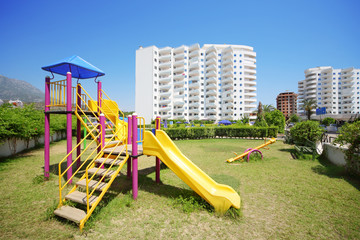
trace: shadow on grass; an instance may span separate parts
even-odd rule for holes
[[[28,154],[31,152],[38,149],[43,148],[44,145],[43,144],[39,144],[33,147],[34,148],[24,150],[11,156],[5,157],[0,157],[0,164],[7,163],[11,161],[13,161],[12,162],[21,160],[22,158],[26,158],[34,156],[33,154]]]
[[[359,190],[360,190],[360,179],[357,177],[349,174],[343,166],[337,166],[329,161],[324,155],[319,155],[318,160],[321,165],[316,166],[312,167],[312,171],[320,175],[324,175],[329,177],[332,178],[338,178],[346,180],[349,183],[354,187]]]

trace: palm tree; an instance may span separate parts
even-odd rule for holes
[[[313,110],[317,108],[316,100],[314,99],[306,99],[302,102],[303,104],[302,109],[305,110],[308,120],[310,120],[310,118],[313,112]]]
[[[275,110],[274,106],[271,104],[267,105],[269,104],[265,104],[261,107],[263,108],[263,112],[268,113],[266,112],[271,112]]]

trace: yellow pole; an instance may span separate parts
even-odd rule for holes
[[[248,154],[252,151],[256,149],[258,150],[259,149],[264,147],[268,145],[276,142],[276,139],[275,138],[271,138],[270,140],[263,144],[258,146],[257,147],[250,150],[233,158],[227,159],[227,162],[232,162],[242,158]]]

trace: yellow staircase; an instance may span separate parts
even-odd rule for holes
[[[102,108],[98,108],[96,103],[79,84],[78,85],[90,100],[86,101],[84,97],[77,95],[82,100],[76,104],[75,114],[82,124],[87,130],[88,134],[59,162],[59,204],[54,214],[79,224],[80,229],[82,229],[94,210],[98,205],[129,158],[127,140],[127,123],[118,119],[119,113],[123,113],[117,107],[116,103],[110,100],[102,99],[103,104]],[[81,152],[66,169],[62,169],[62,165],[66,162],[67,158],[70,154],[75,155],[76,151],[87,138],[92,138],[91,142]],[[106,129],[101,129],[99,117],[102,112],[107,119]],[[71,167],[74,170],[72,176],[65,180],[63,178]],[[106,139],[104,146],[101,146],[100,140],[103,134]],[[77,176],[81,176],[72,187],[70,182],[77,180]],[[81,160],[80,166],[76,167],[75,163]],[[66,195],[62,195],[64,191],[68,191]],[[110,111],[108,105],[111,104]]]

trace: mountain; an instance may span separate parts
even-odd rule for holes
[[[29,83],[21,80],[13,79],[0,75],[0,99],[5,100],[16,100],[18,99],[24,102],[43,102],[44,100],[44,93],[40,90]]]

